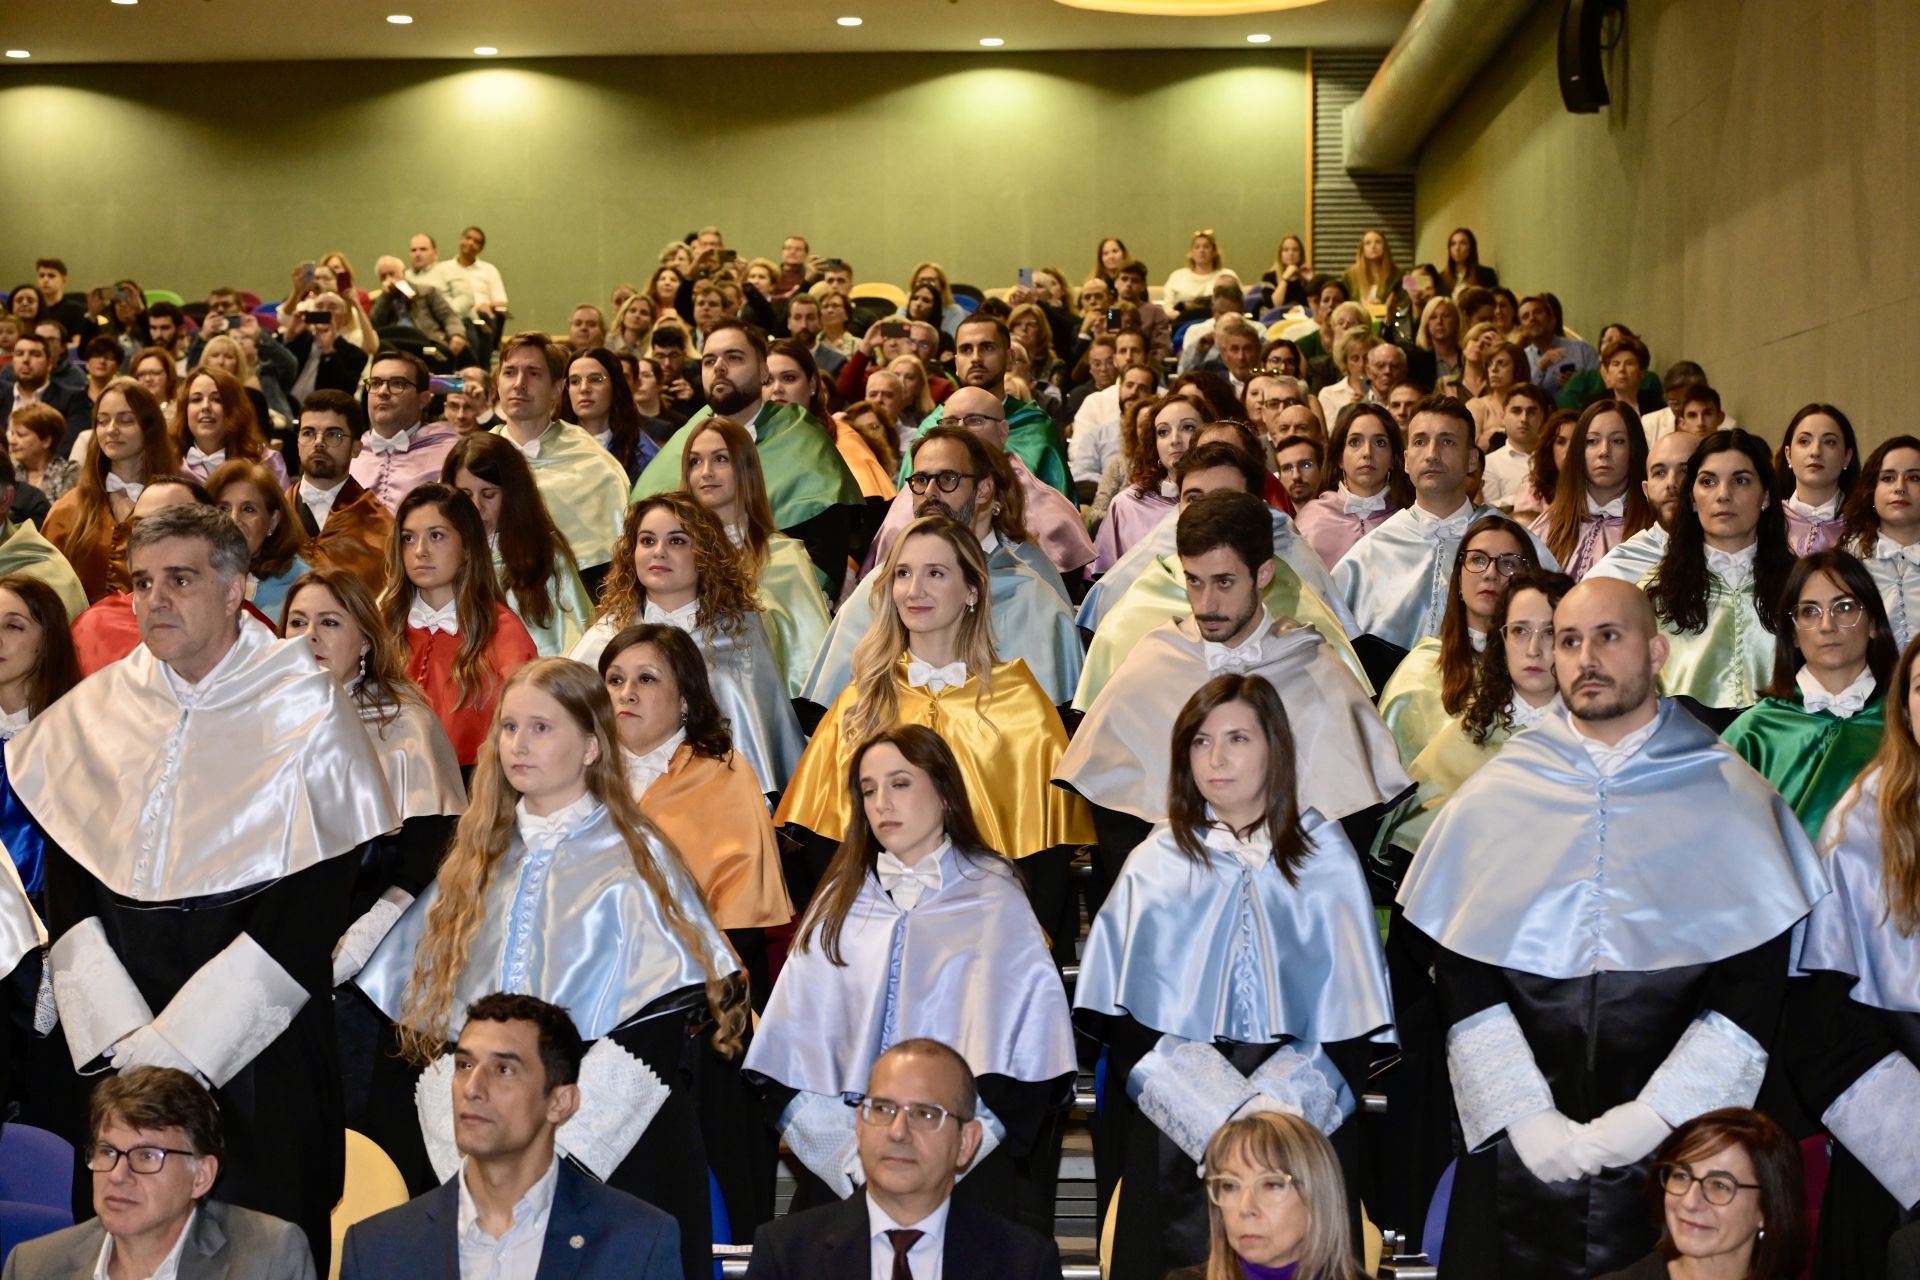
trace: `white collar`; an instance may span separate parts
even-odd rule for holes
[[[551,421],[529,441],[522,443],[515,438],[510,425],[502,431],[506,439],[522,452],[523,456],[530,461],[539,459],[541,449],[541,444],[547,432],[554,425]]]
[[[512,1208],[508,1232],[520,1229],[550,1213],[557,1186],[558,1156],[557,1149],[547,1169]],[[505,1239],[505,1233],[499,1237],[490,1237],[478,1223],[479,1213],[468,1183],[471,1166],[471,1158],[463,1158],[457,1180],[459,1200],[457,1222],[458,1235],[463,1238],[478,1228],[480,1235],[493,1240]]]
[[[437,609],[427,604],[423,595],[415,594],[409,608],[408,627],[431,631],[437,630],[456,637],[460,632],[457,596],[442,607]]]
[[[1612,777],[1647,743],[1661,722],[1658,713],[1645,725],[1629,733],[1617,743],[1610,745],[1585,733],[1579,726],[1579,722],[1568,712],[1568,723],[1602,777]]]
[[[664,776],[677,750],[685,740],[686,733],[684,724],[657,746],[644,754],[637,754],[623,747],[622,754],[631,793],[637,802],[654,783]]]
[[[348,477],[344,475],[331,486],[324,487],[317,485],[307,476],[303,475],[299,482],[299,492],[302,499],[310,505],[316,500],[330,505],[336,500]]]
[[[1230,648],[1223,642],[1203,640],[1202,651],[1209,676],[1223,672],[1244,673],[1260,665],[1263,654],[1263,643],[1272,625],[1272,619],[1263,603],[1259,616],[1245,640]]]
[[[10,713],[0,712],[0,743],[9,740],[28,725],[30,717],[29,707],[22,707],[19,711]]]
[[[1208,847],[1232,856],[1243,868],[1251,871],[1260,869],[1272,860],[1271,833],[1265,822],[1258,823],[1246,837],[1238,836],[1216,817],[1210,804],[1204,808],[1209,823],[1201,832],[1202,842]]]
[[[1551,715],[1564,709],[1563,704],[1557,692],[1543,705],[1535,707],[1516,690],[1511,696],[1508,708],[1508,715],[1515,731],[1532,728],[1542,723]]]
[[[725,531],[732,545],[736,548],[745,547],[747,539],[747,530],[745,524],[729,524],[725,526]]]
[[[176,699],[182,706],[190,709],[198,704],[203,694],[213,689],[229,667],[237,664],[241,651],[248,646],[242,643],[242,637],[237,635],[233,644],[214,667],[200,681],[190,683],[164,661],[159,664],[165,678]],[[244,615],[238,621],[242,628],[250,625]]]
[[[991,555],[993,551],[1002,546],[1001,541],[996,531],[990,528],[985,538],[979,540],[983,555]]]
[[[1471,500],[1467,500],[1448,516],[1442,517],[1434,515],[1416,502],[1406,509],[1418,531],[1429,537],[1436,538],[1461,535],[1472,520],[1475,511]]]
[[[1830,692],[1803,662],[1796,676],[1796,684],[1803,696],[1804,709],[1810,714],[1826,711],[1840,719],[1849,719],[1863,709],[1871,699],[1876,687],[1876,682],[1871,669],[1865,669],[1844,689],[1837,693]]]
[[[170,1251],[148,1280],[176,1280],[186,1241],[194,1226],[198,1211],[196,1202]],[[106,1233],[93,1271],[93,1280],[109,1280],[109,1269],[113,1253],[114,1239],[111,1233]]]
[[[1363,516],[1386,509],[1388,500],[1386,486],[1371,496],[1364,497],[1353,494],[1342,482],[1336,488],[1336,495],[1342,503],[1346,514]]]
[[[673,626],[690,634],[696,627],[699,602],[697,596],[685,605],[670,611],[663,609],[649,598],[645,604],[641,619],[644,623]]]
[[[1624,492],[1619,496],[1605,504],[1597,503],[1589,489],[1586,504],[1588,517],[1609,518],[1623,518],[1626,496]]]
[[[922,900],[940,890],[944,882],[942,860],[952,847],[950,840],[943,839],[940,845],[913,864],[907,864],[887,850],[882,850],[877,854],[875,872],[882,889],[902,911],[911,911]]]
[[[1883,533],[1878,535],[1872,553],[1872,558],[1884,560],[1900,559],[1916,564],[1920,564],[1920,540],[1903,546]]]
[[[375,453],[403,453],[409,450],[415,432],[420,428],[417,422],[414,426],[397,431],[391,437],[384,437],[377,431],[370,429],[364,438],[364,443],[369,450]]]
[[[523,841],[530,849],[549,851],[557,847],[564,837],[583,822],[599,806],[589,789],[573,802],[549,815],[537,816],[529,812],[524,797],[516,802],[515,811],[517,828]]]
[[[891,1250],[891,1242],[885,1239],[886,1231],[908,1229],[921,1231],[923,1241],[929,1238],[942,1239],[951,1201],[951,1194],[918,1223],[902,1224],[895,1221],[882,1209],[868,1191],[865,1195],[868,1210],[869,1242],[878,1240]]]
[[[1484,652],[1488,636],[1488,632],[1473,629],[1470,625],[1467,629],[1471,646],[1476,653]]]
[[[905,678],[910,688],[928,688],[936,694],[948,688],[959,688],[967,682],[969,674],[965,660],[961,659],[945,665],[936,667],[913,656],[909,650],[909,662]]]
[[[608,430],[599,432],[592,433],[592,438],[604,449],[610,449],[611,435],[610,427]]]
[[[1838,517],[1843,495],[1837,491],[1834,496],[1824,503],[1817,506],[1807,504],[1799,500],[1797,495],[1787,498],[1785,504],[1790,511],[1813,523],[1831,522]]]
[[[1709,545],[1705,548],[1708,570],[1723,580],[1729,588],[1739,589],[1752,579],[1758,544],[1757,540],[1741,550],[1729,553]]]

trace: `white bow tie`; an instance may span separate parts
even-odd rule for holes
[[[697,624],[698,600],[696,599],[672,611],[663,609],[649,599],[643,610],[642,621],[651,624],[671,626],[691,634]]]
[[[916,658],[910,660],[907,672],[907,682],[911,688],[931,688],[931,692],[938,693],[947,688],[958,688],[966,683],[968,674],[965,661],[958,661],[939,667],[934,667]]]
[[[1217,642],[1207,642],[1205,648],[1205,659],[1209,676],[1224,672],[1242,674],[1259,666],[1263,656],[1262,634],[1257,630],[1254,635],[1237,647],[1230,648]]]
[[[1789,497],[1786,501],[1786,506],[1792,511],[1812,523],[1831,522],[1838,517],[1842,496],[1837,495],[1819,506],[1808,505],[1795,497]]]
[[[1708,568],[1731,589],[1740,589],[1753,577],[1753,568],[1757,546],[1751,546],[1739,552],[1730,553],[1710,546],[1706,548]]]
[[[920,859],[919,863],[909,866],[883,849],[876,858],[876,872],[882,887],[902,911],[910,911],[926,896],[939,890],[944,882],[939,862],[944,846]]]
[[[1345,514],[1363,516],[1384,510],[1387,504],[1387,498],[1384,490],[1369,497],[1363,497],[1353,494],[1342,486],[1340,493],[1343,499]]]
[[[1473,518],[1473,510],[1470,503],[1464,510],[1445,518],[1435,517],[1417,507],[1412,508],[1415,514],[1415,523],[1424,537],[1435,542],[1462,537]]]
[[[1257,870],[1270,860],[1272,853],[1271,836],[1264,823],[1256,827],[1248,837],[1242,838],[1216,820],[1204,833],[1204,841],[1209,847],[1228,854],[1248,870]]]
[[[1845,689],[1837,693],[1830,692],[1822,685],[1808,668],[1802,666],[1796,677],[1796,684],[1802,693],[1804,709],[1808,714],[1827,712],[1840,719],[1849,719],[1863,710],[1871,698],[1877,684],[1870,670],[1865,672]]]
[[[116,474],[109,473],[104,484],[107,494],[124,493],[130,501],[137,501],[147,486],[141,483],[126,481]]]
[[[374,431],[369,431],[363,439],[369,451],[378,454],[405,452],[410,445],[411,429],[397,432],[391,437],[385,437]]]
[[[1587,506],[1587,513],[1589,517],[1607,518],[1624,518],[1625,494],[1605,504],[1598,504],[1589,496]]]
[[[1516,691],[1512,696],[1509,705],[1509,713],[1515,731],[1531,728],[1545,721],[1549,715],[1562,709],[1563,705],[1557,693],[1545,704],[1535,707]]]
[[[591,794],[549,815],[535,816],[527,811],[524,799],[515,806],[517,827],[524,844],[533,852],[550,852],[559,846],[565,836],[575,828],[590,809]]]
[[[198,446],[189,446],[185,458],[186,463],[203,467],[210,470],[224,463],[227,457],[227,451],[223,448],[210,454],[202,452]]]
[[[307,479],[303,477],[299,484],[299,499],[310,507],[317,505],[332,506],[344,484],[344,481],[330,489],[322,489],[315,486]]]
[[[429,631],[438,631],[457,636],[459,632],[458,603],[457,599],[438,609],[427,604],[423,597],[415,596],[409,610],[408,626]]]

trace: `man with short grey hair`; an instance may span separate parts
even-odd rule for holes
[[[128,537],[132,600],[143,643],[53,704],[10,742],[6,782],[45,840],[49,959],[59,1032],[77,1077],[144,1064],[188,1071],[211,1089],[230,1130],[226,1185],[233,1203],[290,1220],[305,1230],[320,1272],[327,1268],[330,1212],[343,1181],[341,1087],[331,1007],[332,948],[347,927],[349,894],[366,844],[400,825],[382,767],[352,702],[302,640],[277,641],[270,629],[242,613],[250,555],[239,526],[217,508],[190,502],[143,514]],[[54,1121],[76,1145],[91,1140],[79,1080],[55,1093],[71,1103]]]

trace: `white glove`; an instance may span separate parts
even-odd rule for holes
[[[801,1092],[794,1098],[781,1118],[782,1135],[792,1153],[842,1200],[851,1196],[857,1184],[864,1181],[864,1173],[859,1161],[855,1110],[844,1104],[840,1097]]]
[[[1606,1167],[1616,1167],[1637,1163],[1653,1152],[1671,1131],[1671,1127],[1647,1104],[1636,1099],[1615,1106],[1584,1127],[1584,1142]]]
[[[461,1159],[454,1133],[454,1111],[452,1090],[454,1055],[449,1052],[441,1055],[422,1072],[415,1085],[416,1113],[425,1150],[439,1180],[444,1183],[458,1167]]]
[[[1598,1156],[1585,1142],[1587,1126],[1575,1124],[1557,1110],[1550,1109],[1532,1113],[1508,1124],[1506,1132],[1523,1164],[1540,1180],[1548,1183],[1573,1180],[1598,1173],[1602,1166]]]
[[[209,1086],[209,1081],[177,1047],[152,1025],[148,1023],[115,1043],[112,1052],[112,1064],[116,1071],[124,1071],[135,1066],[154,1066],[175,1068],[190,1074],[203,1086]]]
[[[352,923],[340,939],[333,958],[332,981],[335,988],[353,978],[362,969],[386,934],[404,913],[406,904],[383,896],[372,904],[364,914]]]

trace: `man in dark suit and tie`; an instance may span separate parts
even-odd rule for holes
[[[91,405],[83,385],[78,389],[52,379],[55,362],[65,359],[65,349],[58,349],[38,332],[21,335],[16,341],[9,379],[0,380],[0,424],[6,423],[17,405],[33,402],[44,403],[61,413],[67,424],[64,436],[55,446],[55,458],[66,458],[79,434],[91,426]]]
[[[461,1280],[489,1275],[508,1280],[680,1280],[678,1229],[673,1219],[632,1196],[607,1187],[557,1155],[555,1135],[580,1106],[578,1075],[585,1048],[567,1012],[531,996],[496,993],[472,1003],[456,1046],[451,1104],[456,1144],[464,1158],[458,1172],[441,1188],[350,1227],[343,1242],[342,1280]]]
[[[1059,1280],[1061,1265],[1056,1242],[988,1211],[951,1200],[957,1176],[971,1164],[982,1140],[975,1080],[964,1059],[949,1046],[926,1038],[898,1043],[874,1063],[859,1111],[857,1142],[867,1185],[847,1200],[774,1220],[758,1229],[747,1273],[750,1280]]]

